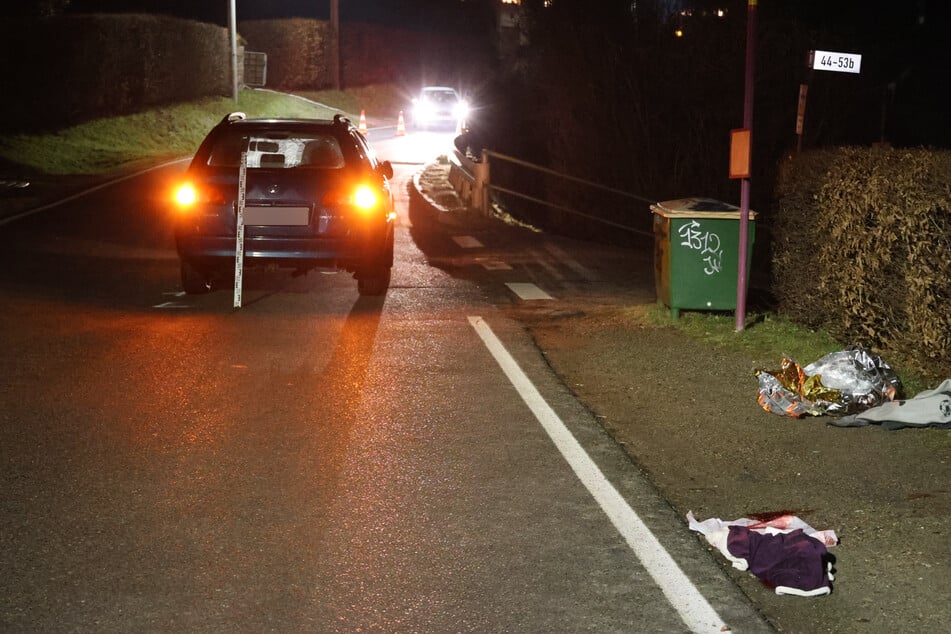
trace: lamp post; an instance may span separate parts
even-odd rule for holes
[[[339,90],[341,86],[340,57],[340,32],[339,9],[339,0],[330,0],[330,18],[331,40],[331,71],[333,88]]]
[[[235,0],[230,0],[229,5],[229,31],[231,55],[231,69],[233,98],[236,103],[238,100],[238,59],[236,29],[236,19]]]

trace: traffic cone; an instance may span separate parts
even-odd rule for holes
[[[365,110],[361,110],[358,129],[361,134],[366,135],[368,130],[367,127],[367,122],[365,112]]]
[[[403,111],[399,111],[398,121],[396,131],[396,136],[401,136],[406,135],[406,129],[404,119]]]

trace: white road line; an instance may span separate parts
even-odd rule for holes
[[[522,300],[553,300],[554,298],[533,283],[520,283],[512,282],[505,285]]]
[[[726,627],[723,621],[616,489],[607,479],[541,395],[485,321],[480,316],[469,316],[468,320],[513,386],[552,440],[579,479],[598,503],[691,631],[710,633],[725,631]]]
[[[187,304],[183,304],[176,302],[165,302],[153,306],[153,308],[160,309],[170,309],[168,308],[177,309],[187,308],[191,307]]]
[[[28,216],[60,205],[87,195],[91,193],[110,186],[165,167],[190,160],[190,158],[182,158],[156,165],[149,168],[125,175],[94,186],[82,191],[47,204],[15,214],[0,220],[0,226]]]
[[[463,248],[481,248],[484,246],[479,240],[474,237],[470,236],[453,236],[452,239],[459,246]]]

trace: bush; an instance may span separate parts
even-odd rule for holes
[[[0,127],[3,131],[20,132],[55,129],[101,117],[132,113],[150,106],[230,93],[230,50],[226,29],[214,25],[153,15],[86,15],[37,20],[8,20],[0,23],[0,55],[7,60],[14,60],[0,77],[0,93],[18,98],[6,101]]]
[[[781,167],[775,210],[774,243],[774,285],[781,311],[798,322],[829,329],[843,340],[903,355],[924,370],[939,376],[951,366],[951,311],[946,310],[951,294],[951,187],[951,152],[943,151],[847,147],[834,150],[811,152],[790,159]]]

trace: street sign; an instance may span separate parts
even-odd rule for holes
[[[861,55],[848,53],[816,50],[810,52],[809,69],[859,74],[861,65]]]
[[[742,128],[731,130],[730,160],[729,171],[729,178],[734,179],[748,179],[751,175],[750,163],[751,151],[751,130]]]

